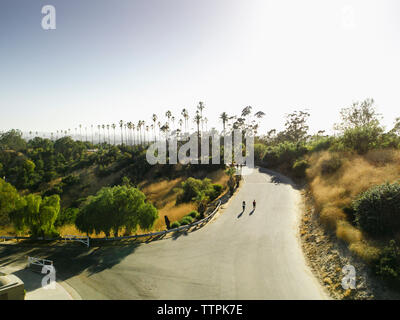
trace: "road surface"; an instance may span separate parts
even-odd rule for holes
[[[298,191],[293,188],[287,178],[263,169],[254,169],[250,175],[244,176],[244,183],[236,194],[224,205],[217,216],[206,226],[194,232],[177,237],[140,245],[128,245],[121,247],[95,248],[87,249],[76,247],[68,249],[60,248],[36,249],[22,252],[16,248],[0,247],[0,269],[7,253],[9,263],[18,263],[24,253],[48,258],[53,260],[60,276],[85,299],[328,299],[326,294],[307,266],[298,240],[298,227],[300,196]],[[252,212],[252,202],[255,198],[257,205],[256,211]],[[242,200],[247,202],[246,210],[242,212]]]

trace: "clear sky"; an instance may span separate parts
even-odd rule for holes
[[[110,124],[121,119],[136,122],[140,119],[150,122],[151,113],[163,114],[169,109],[177,117],[183,107],[190,109],[192,116],[198,101],[204,101],[210,126],[222,127],[217,116],[224,111],[230,114],[238,114],[243,107],[250,105],[267,113],[262,126],[264,131],[273,128],[282,129],[285,114],[294,110],[308,108],[311,114],[310,123],[312,130],[331,129],[334,122],[338,121],[339,109],[361,99],[374,98],[379,111],[384,115],[386,125],[390,127],[396,117],[400,117],[400,2],[395,0],[359,1],[283,0],[55,0],[0,0],[0,130],[16,128],[26,131],[49,131],[101,124]],[[56,30],[42,30],[42,6],[52,4],[56,9]]]

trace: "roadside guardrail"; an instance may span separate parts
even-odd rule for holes
[[[221,205],[221,200],[217,201],[215,209],[209,215],[202,219],[193,223],[172,229],[155,232],[151,233],[136,235],[116,237],[92,238],[84,236],[75,236],[67,235],[63,237],[55,238],[43,238],[33,239],[29,237],[0,236],[3,241],[10,240],[24,240],[28,239],[35,240],[51,241],[62,240],[66,241],[69,240],[73,240],[85,243],[89,248],[89,241],[113,241],[130,239],[134,239],[146,237],[151,237],[160,235],[164,235],[173,232],[177,232],[194,227],[203,223],[208,223],[215,215],[218,211]]]

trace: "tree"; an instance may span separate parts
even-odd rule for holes
[[[15,228],[19,233],[28,229],[33,237],[39,237],[53,236],[58,233],[55,231],[54,224],[58,216],[60,209],[60,198],[57,194],[52,196],[43,198],[39,195],[29,194],[22,199],[22,204],[19,205],[19,208],[10,213],[10,218],[14,225]]]
[[[22,132],[19,130],[15,130],[13,129],[9,131],[4,133],[0,133],[0,148],[5,149],[11,149],[17,151],[21,151],[26,149],[26,142],[22,137]]]
[[[222,120],[223,126],[223,133],[225,133],[226,129],[226,124],[228,121],[229,117],[227,113],[226,112],[222,112],[224,113],[221,113],[220,118]]]
[[[16,189],[12,185],[8,183],[4,180],[0,178],[0,225],[7,225],[10,221],[9,216],[10,212],[14,211],[18,205],[20,201],[20,197]]]
[[[108,238],[112,231],[117,237],[121,229],[125,227],[127,234],[136,230],[138,225],[144,230],[151,229],[158,218],[158,211],[153,205],[145,202],[146,198],[144,194],[139,190],[124,184],[123,186],[107,187],[101,189],[96,195],[89,198],[77,217],[76,222],[78,229],[89,234],[93,232],[97,234],[103,231]]]
[[[374,106],[374,99],[367,99],[362,102],[355,102],[351,107],[342,109],[340,113],[342,122],[335,125],[335,129],[340,131],[342,141],[345,147],[349,148],[356,151],[361,154],[365,153],[369,150],[378,146],[379,144],[379,139],[383,132],[383,128],[380,124],[381,116],[377,112]]]
[[[292,142],[296,143],[303,142],[308,138],[308,134],[309,126],[307,125],[307,121],[310,114],[306,111],[294,111],[294,112],[286,116],[287,120],[286,120],[284,133],[286,140]]]
[[[185,131],[186,133],[188,129],[187,128],[189,116],[188,112],[186,108],[182,109],[181,115],[183,116],[185,123]]]
[[[122,119],[121,121],[120,119],[119,124],[121,131],[121,143],[123,146],[123,127],[124,123]]]
[[[158,118],[156,114],[153,114],[152,116],[152,120],[154,125],[153,130],[154,130],[153,135],[154,133],[154,143],[156,140],[156,136],[155,131],[156,123]]]
[[[377,112],[374,106],[374,99],[367,99],[361,102],[354,102],[351,107],[341,109],[340,113],[341,117],[341,123],[335,125],[335,129],[343,133],[348,129],[351,129],[368,126],[378,127],[381,119],[381,115]]]

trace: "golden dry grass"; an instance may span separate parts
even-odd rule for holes
[[[159,219],[155,222],[154,230],[161,230],[166,228],[164,215],[168,216],[171,223],[179,220],[189,213],[193,210],[196,210],[196,205],[193,203],[186,203],[175,205],[177,193],[174,189],[180,186],[185,179],[183,178],[177,178],[172,180],[162,180],[153,182],[149,181],[145,181],[139,185],[140,189],[146,196],[148,200],[156,206],[159,211]],[[224,170],[219,170],[209,174],[207,178],[211,179],[212,183],[217,183],[222,185],[225,187],[229,178],[225,173]]]
[[[309,181],[310,188],[314,198],[316,209],[320,215],[321,222],[336,232],[337,237],[349,244],[349,248],[359,256],[368,260],[375,257],[378,249],[370,245],[363,240],[362,232],[350,224],[343,209],[351,204],[352,201],[361,193],[375,185],[382,184],[387,182],[392,183],[400,178],[400,151],[396,150],[373,150],[362,156],[356,154],[342,153],[333,153],[326,151],[313,154],[309,158],[310,167],[307,171],[307,177]],[[336,172],[329,174],[322,174],[322,165],[333,157],[339,158],[342,164]]]
[[[145,181],[139,185],[140,190],[146,195],[147,200],[157,207],[159,211],[159,218],[155,223],[153,231],[163,230],[166,228],[164,215],[168,216],[171,223],[175,221],[179,220],[196,208],[195,203],[185,203],[176,205],[176,200],[177,192],[175,189],[186,179],[181,177],[171,180]],[[98,178],[94,175],[93,168],[90,168],[83,176],[83,182],[88,184],[88,190],[83,191],[81,195],[82,196],[93,193],[103,185],[116,178],[113,176],[109,176],[105,179]],[[225,188],[227,185],[228,177],[223,170],[218,170],[208,175],[207,178],[211,179],[212,183],[217,183],[223,185]],[[81,235],[85,236],[86,234],[81,232],[73,225],[64,225],[58,229],[61,235]],[[14,228],[11,226],[7,227],[3,227],[0,230],[0,235],[15,235]],[[97,234],[90,234],[91,237],[105,237],[104,233]],[[150,232],[138,229],[136,234],[141,234]],[[70,201],[69,194],[65,197]],[[124,230],[120,233],[123,234]]]

